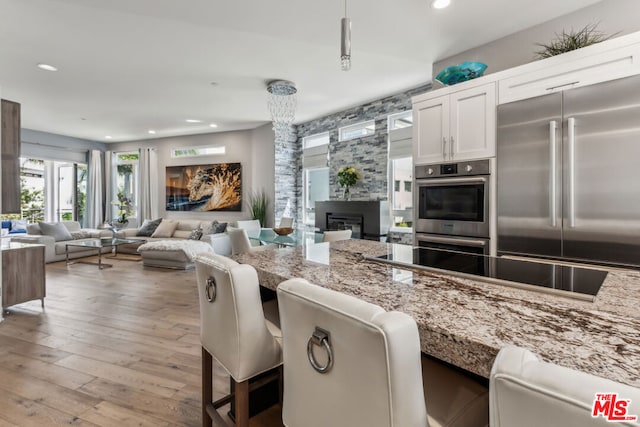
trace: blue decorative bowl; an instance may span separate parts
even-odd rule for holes
[[[458,65],[448,67],[439,72],[435,79],[446,86],[452,85],[469,80],[482,76],[484,72],[487,68],[486,64],[479,62],[465,62]]]

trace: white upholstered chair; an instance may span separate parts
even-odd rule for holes
[[[261,225],[259,221],[260,220],[239,220],[241,221],[236,221],[236,228],[244,229],[250,231],[258,231],[261,229]]]
[[[338,230],[334,231],[326,231],[323,233],[322,242],[330,242],[350,239],[352,234],[352,230]]]
[[[279,226],[277,227],[282,228],[289,228],[293,227],[293,218],[287,217],[282,217],[280,220]]]
[[[586,427],[619,425],[624,426],[640,426],[640,422],[616,423],[608,422],[603,416],[591,417],[597,393],[618,393],[618,399],[631,399],[627,414],[640,416],[640,389],[571,369],[542,361],[533,353],[525,349],[512,346],[502,348],[493,365],[490,381],[490,426],[495,427]]]
[[[279,325],[265,319],[265,311],[274,311],[263,307],[261,301],[257,273],[250,265],[240,264],[226,257],[204,252],[195,259],[200,311],[202,354],[202,376],[203,426],[211,426],[212,420],[216,420],[216,424],[225,425],[216,409],[235,399],[236,426],[248,426],[249,410],[248,406],[249,380],[255,376],[281,366],[281,349]],[[228,372],[235,383],[235,393],[212,403],[212,357],[216,359]],[[278,374],[277,369],[273,376]]]
[[[249,252],[256,251],[271,249],[276,247],[276,245],[270,244],[271,245],[256,246],[252,245],[250,240],[245,229],[234,229],[227,232],[229,237],[231,246],[231,251],[233,255]]]
[[[425,402],[418,331],[415,321],[405,313],[387,312],[382,308],[353,297],[314,285],[302,279],[291,279],[280,284],[277,291],[279,303],[283,342],[284,393],[283,410],[283,422],[286,427],[352,427],[356,426],[379,427],[403,427],[448,426],[465,427],[486,426],[488,422],[488,392],[486,388],[443,365],[429,362],[424,365],[427,373],[435,372],[433,378],[428,378],[427,397],[431,394],[435,403]],[[431,384],[430,380],[441,381],[443,385]],[[429,363],[439,366],[434,370],[429,367]]]

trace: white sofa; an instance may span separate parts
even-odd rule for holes
[[[178,224],[171,237],[156,237],[136,236],[141,228],[129,228],[121,230],[116,233],[118,237],[143,240],[150,242],[163,240],[184,239],[188,239],[194,229],[199,227],[203,229],[213,222],[209,220],[204,221],[198,220],[169,219],[169,221],[176,221]],[[202,236],[200,240],[209,243],[216,254],[226,256],[231,255],[231,246],[229,236],[225,233],[219,233],[217,234],[207,234]],[[139,245],[122,245],[117,250],[122,253],[136,253]]]
[[[42,235],[38,224],[28,224],[27,229],[28,234],[12,237],[12,241],[25,243],[36,243],[45,245],[45,262],[49,263],[65,260],[65,253],[66,245],[70,241],[55,241],[54,237]],[[115,234],[119,237],[135,239],[147,242],[163,240],[188,239],[193,229],[202,226],[208,225],[213,221],[189,220],[175,220],[179,224],[171,237],[156,237],[136,236],[140,228],[122,229]],[[85,232],[88,237],[75,239],[73,241],[93,240],[103,237],[113,237],[112,231],[107,229],[82,229],[78,221],[61,221],[70,233]],[[231,255],[231,246],[229,238],[226,233],[203,235],[201,240],[210,244],[217,255]],[[69,259],[91,256],[97,254],[95,249],[88,250],[81,247],[69,246]],[[118,247],[118,252],[136,254],[139,244],[123,245]],[[112,247],[104,247],[101,252],[106,253],[111,251]]]
[[[94,240],[103,237],[111,237],[113,233],[109,230],[89,229],[81,228],[80,222],[74,221],[62,221],[62,223],[71,234],[83,234],[88,237],[74,238],[73,240],[55,241],[53,236],[43,235],[38,224],[29,224],[27,227],[27,235],[12,236],[11,240],[14,242],[27,243],[35,243],[45,245],[45,262],[48,263],[65,260],[66,256],[66,244],[70,242],[76,242]],[[86,249],[81,247],[69,246],[69,259],[89,256],[98,254],[96,249]],[[111,248],[103,248],[102,253],[108,252]]]

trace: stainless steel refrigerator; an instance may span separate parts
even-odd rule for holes
[[[594,85],[571,89],[531,99],[500,105],[498,109],[497,160],[498,253],[530,255],[640,266],[640,75]]]

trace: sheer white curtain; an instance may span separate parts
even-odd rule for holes
[[[139,151],[139,173],[140,179],[139,183],[138,212],[138,221],[140,225],[146,219],[155,219],[160,217],[158,204],[158,182],[159,180],[157,154],[155,148],[141,148]]]
[[[113,151],[106,151],[104,163],[105,167],[104,174],[104,187],[105,197],[104,218],[109,221],[113,219],[113,210],[111,202],[114,198],[113,189],[114,188],[113,183]]]
[[[86,225],[90,228],[95,228],[102,224],[104,219],[103,213],[104,205],[104,184],[103,179],[102,152],[98,150],[91,150],[90,155],[89,166],[88,171],[87,206]]]

